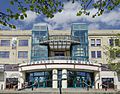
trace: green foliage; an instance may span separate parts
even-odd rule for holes
[[[107,61],[108,63],[109,68],[113,71],[116,71],[119,76],[120,74],[120,62],[117,57],[118,54],[120,54],[120,34],[118,34],[117,33],[116,38],[119,39],[119,46],[118,47],[114,46],[110,46],[105,48],[107,50],[107,54],[106,54],[108,57]],[[116,60],[117,58],[117,62]],[[115,44],[115,41],[114,42]]]
[[[53,18],[55,13],[58,12],[62,12],[64,6],[64,2],[63,1],[65,0],[10,0],[10,5],[15,8],[13,9],[13,8],[6,8],[6,12],[8,13],[5,13],[1,11],[0,12],[0,24],[5,25],[3,26],[8,26],[12,28],[14,28],[16,27],[9,23],[10,20],[12,19],[19,20],[17,19],[25,20],[23,19],[27,17],[26,11],[30,10],[39,14],[43,14],[47,17],[49,18]],[[120,4],[120,0],[97,0],[95,3],[94,0],[67,0],[68,2],[72,1],[72,3],[79,2],[81,7],[79,11],[75,14],[78,16],[80,16],[84,14],[88,16],[90,15],[90,13],[89,9],[92,8],[98,9],[98,11],[92,15],[92,18],[95,18],[97,16],[101,16],[105,11],[106,10],[110,11],[112,10]],[[17,12],[15,12],[14,9],[16,9],[17,9]]]

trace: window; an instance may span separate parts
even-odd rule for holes
[[[110,46],[120,46],[120,40],[118,39],[109,39],[109,42]]]
[[[115,39],[115,46],[119,46],[119,39]]]
[[[91,56],[92,58],[96,58],[95,51],[91,51]]]
[[[112,46],[114,45],[113,39],[109,39],[109,43],[111,47]]]
[[[95,39],[91,39],[91,46],[95,46]]]
[[[10,40],[1,40],[0,45],[1,46],[10,46]]]
[[[101,51],[97,51],[97,58],[101,58]]]
[[[91,58],[101,58],[101,51],[91,51]]]
[[[28,40],[19,40],[19,46],[28,46]]]
[[[116,57],[119,58],[120,58],[120,50],[116,51]]]
[[[9,51],[0,51],[0,58],[9,58]]]
[[[96,46],[101,46],[101,39],[97,39],[96,42]]]
[[[110,51],[110,58],[115,58],[115,52],[114,51]]]
[[[101,46],[101,39],[91,39],[91,46]]]
[[[19,51],[18,54],[18,58],[28,58],[28,51]]]

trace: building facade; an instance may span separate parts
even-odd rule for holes
[[[14,88],[15,86],[19,89],[23,88],[26,82],[28,86],[30,86],[34,84],[34,87],[39,88],[58,88],[62,85],[62,88],[85,88],[89,87],[91,88],[100,89],[105,88],[105,84],[108,88],[113,88],[120,89],[120,84],[118,80],[118,77],[116,72],[105,69],[101,67],[109,61],[107,61],[108,55],[106,55],[107,50],[104,48],[112,44],[112,45],[119,47],[120,47],[120,43],[119,42],[111,43],[113,39],[117,41],[116,35],[120,32],[120,30],[95,30],[89,31],[86,24],[77,23],[73,23],[71,27],[71,30],[49,30],[49,28],[47,24],[39,23],[41,24],[36,24],[34,25],[32,30],[24,31],[26,30],[20,31],[0,31],[0,65],[1,63],[0,70],[0,76],[1,74],[0,81],[0,88],[3,89],[10,88]],[[116,61],[120,61],[120,52],[119,54],[118,52]]]

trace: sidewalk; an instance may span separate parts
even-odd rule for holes
[[[44,88],[40,88],[38,89],[34,89],[33,91],[30,89],[23,90],[19,91],[15,90],[0,90],[0,94],[59,94],[59,89]],[[118,93],[119,92],[114,90],[110,90],[104,91],[106,90],[101,90],[91,89],[88,91],[85,89],[71,88],[67,88],[69,89],[62,89],[62,94],[120,94],[120,92]]]

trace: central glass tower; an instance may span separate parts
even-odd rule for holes
[[[48,38],[48,29],[47,24],[43,24],[39,23],[41,24],[34,24],[32,31],[32,47],[31,51],[32,49],[31,54],[31,61],[37,61],[45,59],[47,60],[48,58],[48,46],[44,45],[40,45],[39,43],[41,38],[44,38],[42,37],[47,38]]]
[[[71,29],[71,35],[77,37],[79,37],[80,43],[81,44],[73,45],[72,44],[72,49],[71,54],[72,52],[72,58],[73,60],[88,61],[88,57],[89,59],[88,54],[88,28],[86,24],[77,23],[73,23]]]

